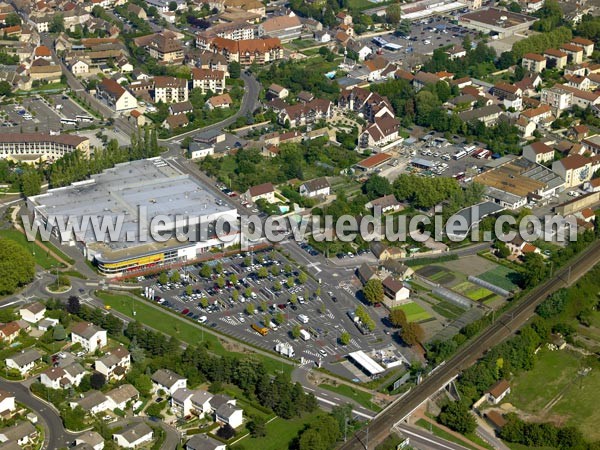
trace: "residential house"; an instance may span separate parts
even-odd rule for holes
[[[22,376],[30,372],[34,367],[36,363],[41,360],[42,356],[37,350],[33,349],[28,349],[7,358],[5,360],[6,367],[9,369],[15,369],[19,371]]]
[[[567,64],[568,60],[568,54],[562,51],[555,49],[547,49],[543,54],[546,59],[546,68],[550,69],[555,68],[559,70],[564,68]]]
[[[405,265],[398,261],[387,259],[389,260],[383,261],[382,265],[384,270],[394,275],[394,278],[401,280],[406,280],[412,277],[415,272],[412,268]]]
[[[374,122],[376,118],[385,116],[394,117],[394,111],[390,101],[385,97],[377,93],[372,92],[367,89],[358,87],[350,88],[342,91],[338,100],[338,106],[343,109],[347,109],[355,112],[364,117],[367,121]]]
[[[242,425],[243,421],[243,410],[233,404],[228,402],[222,405],[215,410],[215,421],[218,422],[230,425],[233,428],[237,428]]]
[[[195,89],[199,89],[204,94],[209,91],[218,94],[220,94],[224,92],[226,88],[226,72],[222,70],[216,70],[200,68],[192,68],[192,87]]]
[[[491,404],[496,405],[500,403],[511,391],[510,385],[507,380],[502,379],[495,383],[487,392],[487,396],[488,400]]]
[[[191,398],[191,403],[192,405],[191,412],[196,415],[202,418],[211,413],[212,409],[210,402],[214,396],[212,394],[206,391],[198,390],[194,392]]]
[[[38,436],[38,432],[34,425],[28,421],[21,421],[9,427],[0,430],[0,442],[4,443],[10,441],[14,441],[20,446],[25,446],[33,444],[36,440]]]
[[[327,120],[331,118],[333,113],[332,103],[328,100],[322,99],[315,99],[312,101],[304,104],[300,103],[286,107],[278,113],[278,120],[280,124],[289,124],[289,126],[293,128],[313,123],[322,120]]]
[[[262,199],[270,203],[274,203],[276,199],[275,195],[275,191],[274,187],[272,183],[268,182],[250,187],[243,195],[243,196],[246,201],[255,203],[258,200]]]
[[[556,113],[557,117],[563,111],[571,108],[573,101],[573,93],[569,90],[565,89],[560,85],[549,88],[544,88],[541,92],[541,103],[549,105]]]
[[[353,21],[353,19],[351,15],[346,12],[342,11],[341,11],[337,13],[336,18],[337,22],[346,25],[352,25]]]
[[[128,425],[120,431],[113,434],[113,440],[122,448],[135,448],[153,440],[153,430],[148,425],[143,422],[136,422]]]
[[[189,101],[183,101],[185,102],[178,103],[174,103],[170,105],[169,106],[169,113],[170,115],[174,115],[189,114],[193,112],[193,106],[191,102]]]
[[[577,141],[581,141],[588,137],[589,133],[590,130],[588,126],[581,124],[580,125],[576,125],[574,126],[567,132],[568,136]],[[598,153],[597,151],[594,153]]]
[[[554,149],[551,147],[543,143],[538,141],[523,147],[523,154],[524,158],[528,160],[536,163],[541,164],[553,161],[554,157]]]
[[[328,43],[331,41],[332,37],[331,33],[327,30],[315,30],[313,34],[314,40],[320,43]]]
[[[315,99],[314,95],[310,92],[306,91],[301,91],[297,94],[296,98],[298,101],[305,104],[310,102],[314,100]]]
[[[204,158],[207,156],[214,154],[214,146],[205,144],[198,142],[194,141],[190,143],[188,150],[188,155],[192,160]]]
[[[483,122],[486,126],[490,126],[495,124],[502,113],[502,109],[496,104],[491,104],[493,105],[486,106],[468,111],[459,112],[458,116],[465,122],[479,121]]]
[[[466,50],[460,45],[454,45],[454,46],[444,52],[450,57],[448,58],[452,59],[452,60],[464,57],[466,56]]]
[[[192,402],[191,400],[195,392],[196,391],[185,388],[182,388],[175,391],[172,395],[170,399],[170,406],[173,413],[179,417],[186,417],[191,414],[192,406]]]
[[[128,404],[136,401],[139,397],[139,393],[137,389],[130,384],[124,384],[113,389],[106,393],[106,396],[110,403],[111,409],[112,411],[116,408],[123,410],[126,409]]]
[[[45,386],[54,389],[63,389],[71,387],[79,386],[86,372],[84,368],[78,362],[74,362],[64,367],[52,367],[48,369],[40,374],[40,382]]]
[[[77,76],[77,75],[81,75],[88,74],[90,71],[90,64],[86,61],[83,59],[75,58],[69,62],[69,67],[72,73]]]
[[[13,412],[16,411],[15,396],[12,394],[4,390],[0,390],[0,417],[5,418],[5,419],[11,417]]]
[[[371,266],[366,263],[364,263],[356,269],[356,274],[360,282],[364,285],[370,280],[376,277],[376,272]]]
[[[217,440],[203,433],[194,435],[186,442],[185,446],[185,450],[226,450],[226,445],[220,441]]]
[[[512,108],[517,111],[522,110],[522,90],[518,87],[512,84],[502,82],[494,85],[492,89],[492,94],[499,98],[499,99],[503,101],[503,104],[506,109]]]
[[[537,127],[538,126],[543,127],[549,125],[553,119],[552,111],[551,107],[547,104],[543,104],[535,108],[529,109],[522,112],[519,116],[524,118],[528,121],[535,123]]]
[[[137,110],[132,110],[130,113],[130,118],[133,123],[139,128],[143,127],[146,123],[146,118],[144,114]]]
[[[126,89],[115,81],[110,78],[105,78],[98,84],[97,97],[105,100],[111,108],[112,107],[116,112],[128,111],[139,107],[136,98]]]
[[[45,332],[46,331],[55,326],[59,323],[59,319],[49,318],[45,318],[38,322],[37,325],[38,330]]]
[[[373,146],[382,147],[399,140],[399,134],[400,121],[394,117],[387,116],[378,118],[360,134],[359,139],[360,146],[364,148]]]
[[[567,82],[566,85],[572,87],[582,90],[588,90],[590,87],[590,80],[588,77],[580,75],[565,75],[564,77]]]
[[[85,444],[90,447],[94,450],[104,450],[104,439],[98,432],[94,431],[88,431],[84,433],[77,436],[75,440],[75,445]]]
[[[164,103],[176,103],[188,101],[188,82],[184,79],[167,76],[154,76],[154,101],[157,103],[162,101]]]
[[[439,77],[432,73],[422,71],[418,71],[414,76],[413,83],[414,90],[418,92],[423,88],[429,85],[434,85],[440,81],[441,81]]]
[[[289,94],[289,90],[284,87],[274,83],[272,83],[269,87],[267,91],[267,97],[270,99],[277,98],[281,99],[285,99]]]
[[[19,309],[19,313],[22,319],[28,322],[32,323],[36,323],[43,319],[45,315],[46,309],[45,305],[39,302],[34,302],[29,304],[25,305]]]
[[[378,209],[383,213],[394,212],[401,210],[403,208],[402,203],[397,200],[394,194],[389,194],[376,199],[374,199],[365,204],[365,207],[374,211]]]
[[[135,4],[131,3],[129,3],[127,9],[127,11],[131,14],[132,14],[139,19],[146,21],[147,19],[147,15],[144,9],[141,7]]]
[[[383,286],[384,294],[390,298],[394,301],[398,302],[402,302],[408,300],[410,296],[410,290],[400,281],[393,278],[390,276],[386,278],[382,281]]]
[[[258,37],[268,36],[274,38],[279,38],[283,44],[284,43],[300,38],[302,28],[302,24],[298,16],[297,16],[292,12],[288,15],[271,17],[267,19],[258,26]]]
[[[574,154],[554,162],[551,170],[565,180],[565,188],[571,188],[591,180],[593,175],[600,167],[599,157],[589,158],[579,154]]]
[[[568,91],[572,93],[572,105],[577,105],[582,109],[586,109],[591,106],[595,106],[600,104],[600,94],[593,92],[586,91],[563,84],[561,86],[560,84],[553,87],[558,88]]]
[[[131,363],[130,353],[122,344],[120,346],[108,352],[103,356],[95,361],[94,367],[96,371],[103,374],[107,380],[113,379],[118,380],[122,379],[130,367]]]
[[[524,76],[522,80],[514,83],[517,87],[521,89],[523,93],[523,97],[528,96],[537,96],[537,89],[542,83],[542,79],[540,75],[533,73],[529,73],[528,75]],[[525,106],[525,99],[523,99],[523,106]]]
[[[69,402],[71,408],[81,407],[85,412],[94,415],[110,409],[111,409],[112,402],[101,392],[96,390],[93,390],[86,392],[82,398]]]
[[[546,69],[546,58],[540,54],[532,53],[527,53],[523,55],[521,64],[523,68],[527,71],[537,73],[539,73]]]
[[[582,48],[584,52],[584,56],[587,57],[591,57],[592,54],[594,50],[594,42],[588,39],[587,39],[580,37],[576,37],[571,40],[571,44]]]
[[[582,47],[572,44],[563,44],[560,48],[560,50],[567,54],[567,63],[579,64],[583,61],[584,51]]]
[[[299,192],[302,196],[311,198],[316,197],[320,197],[329,196],[331,188],[329,183],[326,177],[321,177],[316,179],[315,179],[302,183],[299,188]]]
[[[231,97],[228,93],[218,95],[211,97],[207,100],[205,104],[210,110],[217,109],[223,109],[228,108],[232,105],[233,101]]]
[[[535,246],[529,242],[523,240],[520,236],[516,236],[512,241],[506,243],[507,248],[508,248],[513,256],[517,257],[521,257],[527,254],[532,253],[541,253],[541,251]]]
[[[71,331],[71,339],[73,343],[80,343],[82,347],[86,352],[91,353],[106,346],[107,344],[107,331],[102,329],[91,323],[81,322],[73,324]]]
[[[515,127],[517,128],[524,138],[531,137],[537,128],[537,125],[533,122],[528,120],[524,117],[519,117],[515,123]]]
[[[125,58],[121,58],[120,60],[116,62],[116,65],[120,72],[125,73],[132,73],[134,69],[133,65]]]
[[[600,135],[597,134],[584,138],[581,143],[586,151],[588,151],[594,154],[600,154]]]
[[[153,392],[161,390],[171,395],[178,389],[185,388],[187,387],[187,379],[170,370],[166,369],[158,369],[151,377],[153,385]]]
[[[380,242],[372,242],[370,246],[371,251],[378,260],[383,261],[401,259],[406,257],[406,252],[404,249],[397,247],[386,246]]]
[[[175,130],[179,128],[187,126],[189,123],[188,115],[182,114],[178,115],[169,115],[165,120],[162,125],[166,129],[171,130]]]
[[[364,68],[366,68],[368,72],[367,77],[367,81],[374,81],[394,77],[395,72],[397,68],[395,65],[391,65],[389,60],[377,54],[374,58],[369,59],[364,62]]]

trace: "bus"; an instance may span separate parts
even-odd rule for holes
[[[77,125],[78,123],[78,121],[74,119],[62,118],[61,119],[61,124],[70,125]]]
[[[467,154],[467,152],[463,150],[458,152],[453,155],[453,159],[458,160],[466,156]]]
[[[263,327],[258,324],[255,323],[251,325],[251,328],[263,336],[265,336],[267,335],[269,330],[267,327]]]
[[[87,122],[85,123],[93,122],[94,118],[89,116],[83,115],[76,115],[76,120],[82,122]]]
[[[386,46],[388,43],[386,40],[380,37],[374,37],[372,40],[372,42],[376,44],[377,46],[382,47]]]

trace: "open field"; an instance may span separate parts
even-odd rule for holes
[[[335,386],[328,384],[319,384],[320,387],[339,394],[346,397],[354,399],[358,403],[366,408],[370,409],[374,411],[379,411],[382,409],[376,405],[372,401],[372,395],[366,392],[359,390],[354,389],[350,386],[346,385],[341,385]]]
[[[485,288],[476,285],[468,281],[465,281],[451,288],[455,291],[467,297],[472,300],[477,301],[481,300],[494,295],[492,292]]]
[[[169,335],[174,336],[181,341],[191,344],[196,345],[203,341],[209,343],[209,350],[214,353],[220,355],[228,355],[232,353],[224,348],[219,338],[207,332],[203,333],[202,330],[188,320],[183,318],[179,319],[171,316],[166,313],[147,304],[142,299],[133,299],[126,295],[112,294],[104,292],[98,292],[96,295],[112,308],[129,317],[134,317],[133,311],[135,310],[135,318],[145,324],[149,324],[155,329]],[[255,354],[251,355],[251,356],[262,361],[265,365],[266,370],[271,373],[275,373],[282,370],[290,375],[293,366],[275,360],[266,356]]]
[[[456,275],[442,266],[434,265],[428,265],[430,266],[425,266],[417,270],[417,273],[421,276],[428,278],[432,282],[444,285],[451,283],[456,279]]]
[[[496,268],[483,273],[477,276],[479,278],[493,284],[501,288],[509,291],[513,291],[517,289],[517,286],[515,282],[518,276],[517,272],[513,271],[506,267],[501,266],[497,266]]]
[[[319,420],[320,412],[289,420],[285,420],[278,417],[266,425],[266,435],[259,438],[254,438],[249,436],[241,440],[238,445],[233,445],[231,450],[250,448],[254,448],[264,450],[278,450],[291,447],[290,446],[301,430],[305,428],[309,423]]]
[[[8,230],[0,230],[0,239],[4,238],[13,240],[23,247],[27,251],[33,254],[36,263],[44,269],[59,268],[63,267],[63,265],[45,251],[34,242],[29,242],[24,234],[14,229]]]
[[[432,318],[431,314],[415,302],[410,302],[403,305],[397,306],[404,311],[409,322],[421,322]]]

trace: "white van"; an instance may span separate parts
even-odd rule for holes
[[[298,319],[301,323],[306,324],[309,322],[309,318],[305,315],[304,314],[300,314],[298,317]]]

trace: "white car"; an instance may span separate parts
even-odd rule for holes
[[[204,316],[201,316],[196,320],[200,323],[205,323],[207,320],[207,316],[203,315]]]

